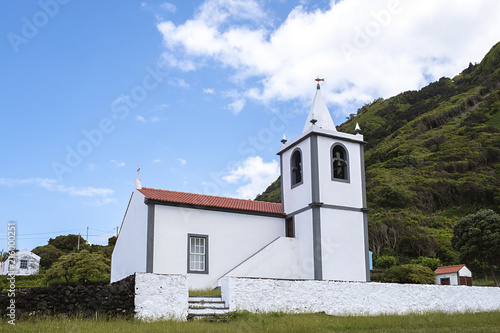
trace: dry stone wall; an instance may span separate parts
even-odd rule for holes
[[[72,315],[77,314],[86,315],[105,314],[113,316],[133,316],[135,311],[134,299],[135,295],[135,275],[130,276],[112,284],[105,284],[82,286],[68,286],[42,287],[15,289],[15,295],[9,298],[9,292],[4,292],[0,293],[0,315],[6,317],[10,312],[8,308],[11,304],[12,298],[15,302],[15,316],[18,318],[24,315]]]

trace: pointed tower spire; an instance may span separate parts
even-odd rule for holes
[[[311,123],[316,126],[323,129],[332,131],[336,131],[336,129],[328,109],[322,95],[319,82],[325,79],[316,78],[317,86],[316,94],[313,101],[306,123],[303,130],[303,133],[307,131],[310,127]]]

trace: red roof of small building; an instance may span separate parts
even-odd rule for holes
[[[457,273],[461,269],[466,266],[465,264],[461,264],[459,265],[448,266],[438,267],[435,271],[434,270],[435,274],[440,274]]]
[[[171,203],[198,206],[209,207],[232,210],[238,210],[261,213],[286,215],[282,211],[282,207],[280,203],[274,203],[241,199],[223,197],[197,194],[149,188],[142,187],[138,191],[145,195],[147,199],[152,200]]]

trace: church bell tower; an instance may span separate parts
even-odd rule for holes
[[[307,278],[319,280],[369,281],[368,233],[364,162],[364,142],[358,125],[354,134],[338,132],[334,124],[322,95],[318,82],[315,96],[302,134],[288,142],[284,140],[279,152],[281,168],[282,206],[287,219],[287,229],[293,229],[292,235],[298,240],[300,269]]]

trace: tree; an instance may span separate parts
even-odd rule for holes
[[[108,246],[115,246],[116,244],[117,236],[113,236],[109,238],[108,241]]]
[[[78,253],[70,253],[59,258],[45,274],[46,281],[51,281],[63,278],[68,284],[74,277],[81,283],[85,283],[92,279],[104,277],[102,276],[110,273],[110,260],[100,253],[91,253],[87,250],[83,250]]]
[[[61,256],[51,267],[51,268],[46,271],[45,276],[46,281],[52,281],[56,279],[64,278],[67,284],[74,276],[74,268],[75,264],[78,259],[80,253],[71,253]]]
[[[49,244],[42,246],[38,246],[31,251],[39,256],[40,256],[40,265],[42,268],[49,269],[55,261],[65,253],[58,249],[54,246]]]
[[[500,286],[497,276],[496,270],[500,267],[500,215],[489,209],[479,211],[475,214],[468,215],[459,220],[454,226],[453,230],[452,245],[460,254],[460,259],[467,264],[471,264],[475,262],[486,263],[490,269],[492,277],[496,286]]]
[[[80,235],[70,234],[66,235],[61,235],[54,238],[50,238],[48,242],[49,245],[52,245],[58,249],[62,250],[66,252],[73,251],[77,249],[79,242],[80,246],[81,246],[87,243]]]
[[[409,265],[394,266],[388,269],[383,276],[383,282],[394,283],[422,284],[435,284],[435,275],[433,271],[428,267],[416,264],[407,264]]]
[[[73,272],[75,277],[80,283],[84,283],[88,282],[91,278],[101,278],[105,274],[110,274],[110,260],[105,257],[104,253],[100,252],[96,253],[91,253],[86,250],[84,250],[79,253],[78,259],[75,263]]]

